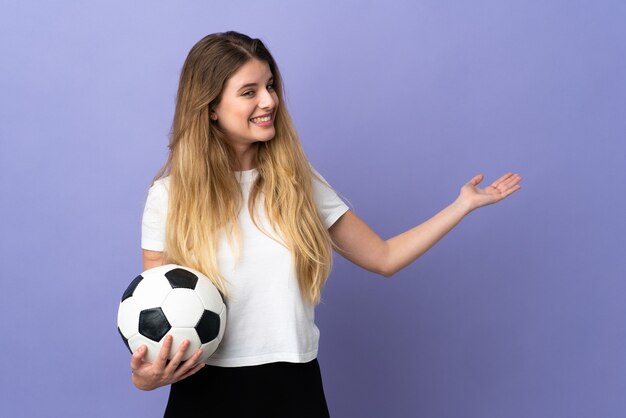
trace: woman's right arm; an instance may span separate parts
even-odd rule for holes
[[[143,271],[147,270],[151,268],[160,266],[164,264],[164,257],[162,251],[157,251],[147,250],[143,249]]]

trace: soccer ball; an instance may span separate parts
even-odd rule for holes
[[[144,359],[151,363],[156,360],[165,336],[172,335],[173,343],[168,358],[173,357],[183,339],[188,339],[191,343],[185,352],[183,360],[189,359],[200,346],[204,350],[199,362],[205,362],[217,348],[223,336],[226,318],[226,308],[220,293],[207,277],[195,270],[174,264],[169,264],[146,270],[134,279],[123,294],[118,311],[118,330],[126,346],[133,353],[144,343],[148,349]]]

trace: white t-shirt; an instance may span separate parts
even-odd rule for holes
[[[244,201],[238,218],[242,236],[242,251],[239,263],[235,265],[234,254],[224,234],[219,245],[217,258],[219,271],[227,281],[229,296],[225,302],[227,309],[226,327],[223,339],[215,353],[207,360],[207,364],[226,367],[248,366],[280,361],[291,362],[307,362],[317,358],[319,331],[314,322],[314,306],[302,299],[290,251],[284,246],[269,238],[254,225],[247,208],[247,203],[251,186],[258,173],[256,169],[239,172]],[[149,191],[143,215],[141,246],[145,250],[163,251],[165,244],[165,226],[168,204],[169,176],[155,182]],[[313,183],[315,201],[324,224],[328,228],[349,209],[327,182],[314,178]],[[259,222],[264,231],[276,237],[266,217],[263,204],[257,206]]]

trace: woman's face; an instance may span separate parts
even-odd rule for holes
[[[228,80],[222,92],[221,100],[211,113],[211,118],[216,122],[219,129],[227,136],[235,150],[244,151],[254,142],[271,140],[275,135],[274,119],[279,100],[273,84],[273,76],[267,63],[256,59],[252,59],[240,67]]]

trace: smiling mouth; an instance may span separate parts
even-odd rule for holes
[[[252,118],[250,120],[255,123],[261,123],[268,122],[272,120],[272,115],[270,114],[271,115],[266,115],[258,117]]]

